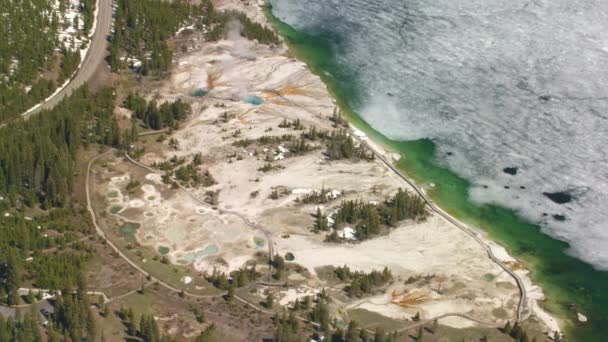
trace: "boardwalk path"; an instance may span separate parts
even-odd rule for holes
[[[520,295],[516,316],[516,321],[521,321],[526,301],[526,290],[522,278],[494,255],[490,246],[483,241],[475,231],[437,206],[417,184],[403,173],[390,161],[382,154],[361,137],[354,134],[350,134],[356,141],[365,146],[387,167],[414,189],[423,199],[428,205],[431,211],[442,217],[464,232],[478,243],[486,252],[489,258],[493,261],[514,279],[519,289]],[[287,102],[304,110],[317,117],[321,117],[320,113],[316,113],[297,103],[289,99],[277,90],[265,90],[277,95]]]

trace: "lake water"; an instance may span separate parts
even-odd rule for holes
[[[308,1],[272,0],[272,14],[285,25],[282,29],[291,43],[345,104],[380,137],[403,153],[402,167],[424,185],[434,183],[435,198],[458,216],[488,229],[514,252],[536,266],[535,276],[554,297],[567,297],[601,316],[592,318],[592,329],[602,329],[599,324],[606,321],[606,309],[599,308],[599,303],[607,303],[608,261],[608,179],[608,74],[608,2],[590,1],[406,0],[312,0]],[[552,238],[544,238],[539,229]],[[568,307],[561,302],[555,306]]]

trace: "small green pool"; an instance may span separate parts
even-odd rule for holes
[[[192,263],[196,258],[201,257],[217,254],[219,250],[218,246],[214,245],[216,244],[210,244],[212,245],[207,245],[206,247],[195,252],[191,252],[185,255],[184,254],[183,260],[187,261],[188,263]]]
[[[205,255],[210,255],[217,254],[219,250],[219,249],[216,245],[212,244],[207,246],[201,251],[197,252],[197,256],[200,255],[200,256]]]
[[[158,251],[162,256],[167,255],[170,251],[170,249],[168,247],[164,246],[160,246],[158,247]]]
[[[177,262],[183,262],[184,264],[191,263],[193,262],[195,257],[195,253],[189,253],[185,255],[184,254],[183,259],[181,259]]]
[[[295,260],[295,256],[290,252],[287,252],[285,255],[285,260],[287,261],[291,261]]]
[[[265,246],[266,244],[266,240],[264,238],[258,237],[254,237],[253,239],[256,246],[256,247],[260,248]]]
[[[248,95],[247,97],[246,95],[245,102],[246,102],[253,105],[260,105],[264,102],[263,99],[255,95]]]
[[[205,96],[208,92],[205,90],[201,88],[199,88],[195,90],[191,93],[191,96],[196,97],[201,97]]]
[[[136,223],[125,223],[120,229],[120,233],[129,241],[133,241],[134,239],[134,235],[136,231],[139,227],[140,225]]]
[[[120,206],[113,206],[110,210],[110,211],[112,214],[116,214],[120,212],[123,208]]]

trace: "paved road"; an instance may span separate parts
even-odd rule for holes
[[[60,91],[51,98],[32,108],[21,115],[25,119],[45,109],[49,109],[56,105],[65,97],[69,95],[76,89],[85,84],[91,78],[98,67],[104,60],[106,55],[107,37],[110,34],[112,21],[112,0],[97,0],[97,14],[95,31],[91,39],[88,52],[83,61],[80,68],[67,86]]]

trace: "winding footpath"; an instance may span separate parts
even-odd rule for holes
[[[494,255],[490,246],[485,243],[472,229],[449,214],[435,204],[422,189],[393,165],[385,156],[378,152],[364,140],[354,134],[351,134],[359,143],[365,146],[376,155],[376,157],[380,160],[390,169],[411,186],[423,199],[432,211],[442,217],[465,233],[477,242],[486,252],[489,258],[493,261],[515,280],[520,292],[520,296],[517,309],[516,321],[521,321],[526,300],[526,289],[521,277]]]
[[[135,269],[147,277],[151,281],[155,282],[169,290],[178,293],[182,292],[182,289],[178,289],[159,279],[153,277],[146,271],[124,254],[106,235],[97,222],[95,213],[91,203],[90,188],[90,177],[92,165],[100,158],[107,155],[113,151],[111,149],[110,151],[100,154],[90,160],[87,166],[87,170],[85,188],[87,207],[92,219],[92,222],[98,235],[102,237],[113,250],[119,256]],[[183,293],[187,296],[195,298],[211,298],[220,296],[222,295],[200,295],[189,293],[185,291]]]
[[[405,327],[397,330],[398,334],[415,329],[443,318],[452,317],[461,317],[480,324],[488,326],[495,325],[492,323],[484,322],[464,313],[445,313],[438,316],[420,322],[411,326]],[[248,225],[263,232],[266,236],[269,242],[272,242],[272,236],[269,229],[251,222],[247,217],[237,212],[219,209],[219,213],[227,213],[232,214],[240,218]],[[133,159],[127,154],[124,156],[133,164],[152,172],[159,174],[165,174],[161,171],[150,167],[144,164],[138,162]],[[192,198],[206,206],[210,206],[206,202],[202,201],[175,180],[174,180],[182,190],[189,194]],[[273,314],[273,312],[263,309],[246,301],[240,299],[238,300],[260,310],[268,314]],[[253,285],[274,286],[284,286],[284,284],[267,283],[263,282],[258,282]],[[304,322],[310,323],[318,327],[321,326],[314,322],[310,322],[308,319],[297,316],[297,319]],[[273,255],[272,243],[269,244],[269,255]],[[372,151],[377,154],[370,146],[366,145]],[[518,313],[518,321],[519,319],[519,311]],[[367,332],[373,333],[371,330]]]
[[[101,158],[113,152],[113,150],[111,150],[93,157],[88,163],[87,168],[85,188],[87,205],[87,209],[91,216],[93,224],[97,232],[114,251],[120,257],[139,272],[148,278],[150,282],[155,283],[175,293],[182,294],[187,297],[204,299],[224,297],[227,292],[214,295],[197,295],[184,290],[176,288],[161,280],[153,277],[146,271],[130,259],[108,238],[103,230],[97,223],[96,216],[91,204],[90,187],[90,180],[91,168],[94,163]],[[466,314],[460,313],[446,313],[409,326],[399,329],[395,332],[402,333],[416,329],[440,319],[450,317],[461,317],[480,324],[491,326],[494,324],[481,321]],[[260,312],[271,316],[275,315],[275,311],[269,310],[253,303],[235,294],[234,299]],[[134,160],[125,153],[125,157],[132,163],[149,171],[162,174],[162,172],[140,163]],[[300,321],[319,328],[321,324],[311,321],[307,317],[295,316]],[[250,222],[247,218],[237,212],[236,214],[246,222],[251,223],[256,228],[262,229],[262,227]],[[272,286],[277,286],[277,284],[271,283],[259,282],[255,285]],[[184,190],[191,196],[199,202],[202,201],[188,191]],[[263,230],[269,234],[271,233],[267,230]],[[366,330],[373,334],[372,330]],[[272,242],[268,244],[272,247]],[[208,205],[204,201],[203,204]],[[227,212],[233,214],[235,212]]]
[[[249,218],[238,212],[225,209],[217,208],[218,214],[229,214],[237,217],[250,227],[262,232],[266,238],[268,243],[269,263],[270,266],[269,271],[269,276],[271,275],[274,252],[271,229],[252,222]],[[202,200],[184,186],[180,184],[178,180],[173,177],[170,177],[173,182],[182,190],[189,195],[189,196],[202,205],[209,208],[216,209],[208,203]],[[138,162],[126,153],[124,154],[125,158],[133,164],[140,167],[157,174],[164,175],[164,172]]]
[[[199,299],[220,298],[225,296],[227,292],[214,295],[200,295],[191,293],[182,289],[178,289],[159,279],[151,276],[150,274],[134,262],[127,256],[108,238],[103,230],[97,223],[96,216],[91,204],[90,187],[90,180],[91,168],[94,163],[102,157],[114,151],[111,150],[100,154],[90,160],[87,166],[86,180],[85,187],[87,207],[92,219],[92,222],[97,232],[105,241],[117,254],[120,257],[139,272],[148,278],[151,282],[156,283],[174,293],[182,294],[187,297]],[[234,299],[258,311],[268,315],[274,315],[275,312],[263,308],[237,295],[234,295]],[[307,321],[305,319],[298,317],[302,321]]]
[[[433,211],[447,220],[463,231],[481,245],[491,259],[516,280],[521,294],[517,312],[517,321],[521,320],[522,312],[525,302],[526,290],[520,277],[493,255],[491,248],[468,227],[451,216],[435,205],[425,193],[411,180],[403,174],[387,159],[366,142],[356,135],[352,134],[355,139],[369,149],[391,170],[415,189],[418,194],[422,197]],[[93,224],[97,232],[115,252],[119,256],[139,272],[147,277],[150,281],[154,282],[175,293],[180,293],[187,297],[196,298],[217,298],[225,296],[226,292],[215,295],[198,295],[172,286],[158,278],[154,278],[146,271],[130,259],[108,238],[103,230],[97,223],[96,216],[91,204],[90,187],[91,166],[102,157],[114,151],[111,150],[96,156],[89,161],[87,168],[85,190],[88,210],[91,216]],[[449,317],[460,317],[484,325],[491,326],[495,324],[482,321],[464,313],[445,313],[397,330],[399,334],[419,328],[438,320]],[[269,229],[252,222],[242,214],[230,210],[218,209],[220,213],[232,214],[238,217],[248,225],[263,232],[268,239],[270,264],[272,265],[273,248],[272,235]],[[269,315],[275,315],[274,311],[263,308],[235,294],[236,300],[262,313]],[[158,174],[165,174],[162,172],[136,161],[127,154],[124,154],[128,161],[139,167]],[[199,203],[209,207],[209,204],[203,201],[177,182],[178,186]],[[312,322],[306,317],[297,316],[298,320],[312,325],[316,327],[321,327],[318,323]],[[280,95],[285,100],[309,112],[309,110]],[[272,269],[270,265],[268,276],[270,276]],[[256,285],[266,285],[263,281]]]
[[[356,135],[351,128],[351,136],[359,143],[363,145],[367,148],[387,167],[414,189],[418,194],[427,204],[431,211],[445,219],[451,223],[473,239],[485,250],[489,258],[514,279],[518,287],[520,294],[516,316],[516,321],[522,321],[523,311],[526,304],[527,293],[522,278],[493,254],[491,247],[482,240],[475,231],[437,206],[417,184],[403,173],[390,161],[382,154],[361,137]],[[321,115],[312,111],[301,105],[289,99],[280,92],[275,90],[268,89],[264,90],[275,94],[292,105],[296,106],[317,117],[321,117]],[[449,314],[459,316],[464,317],[463,315],[457,314]]]

